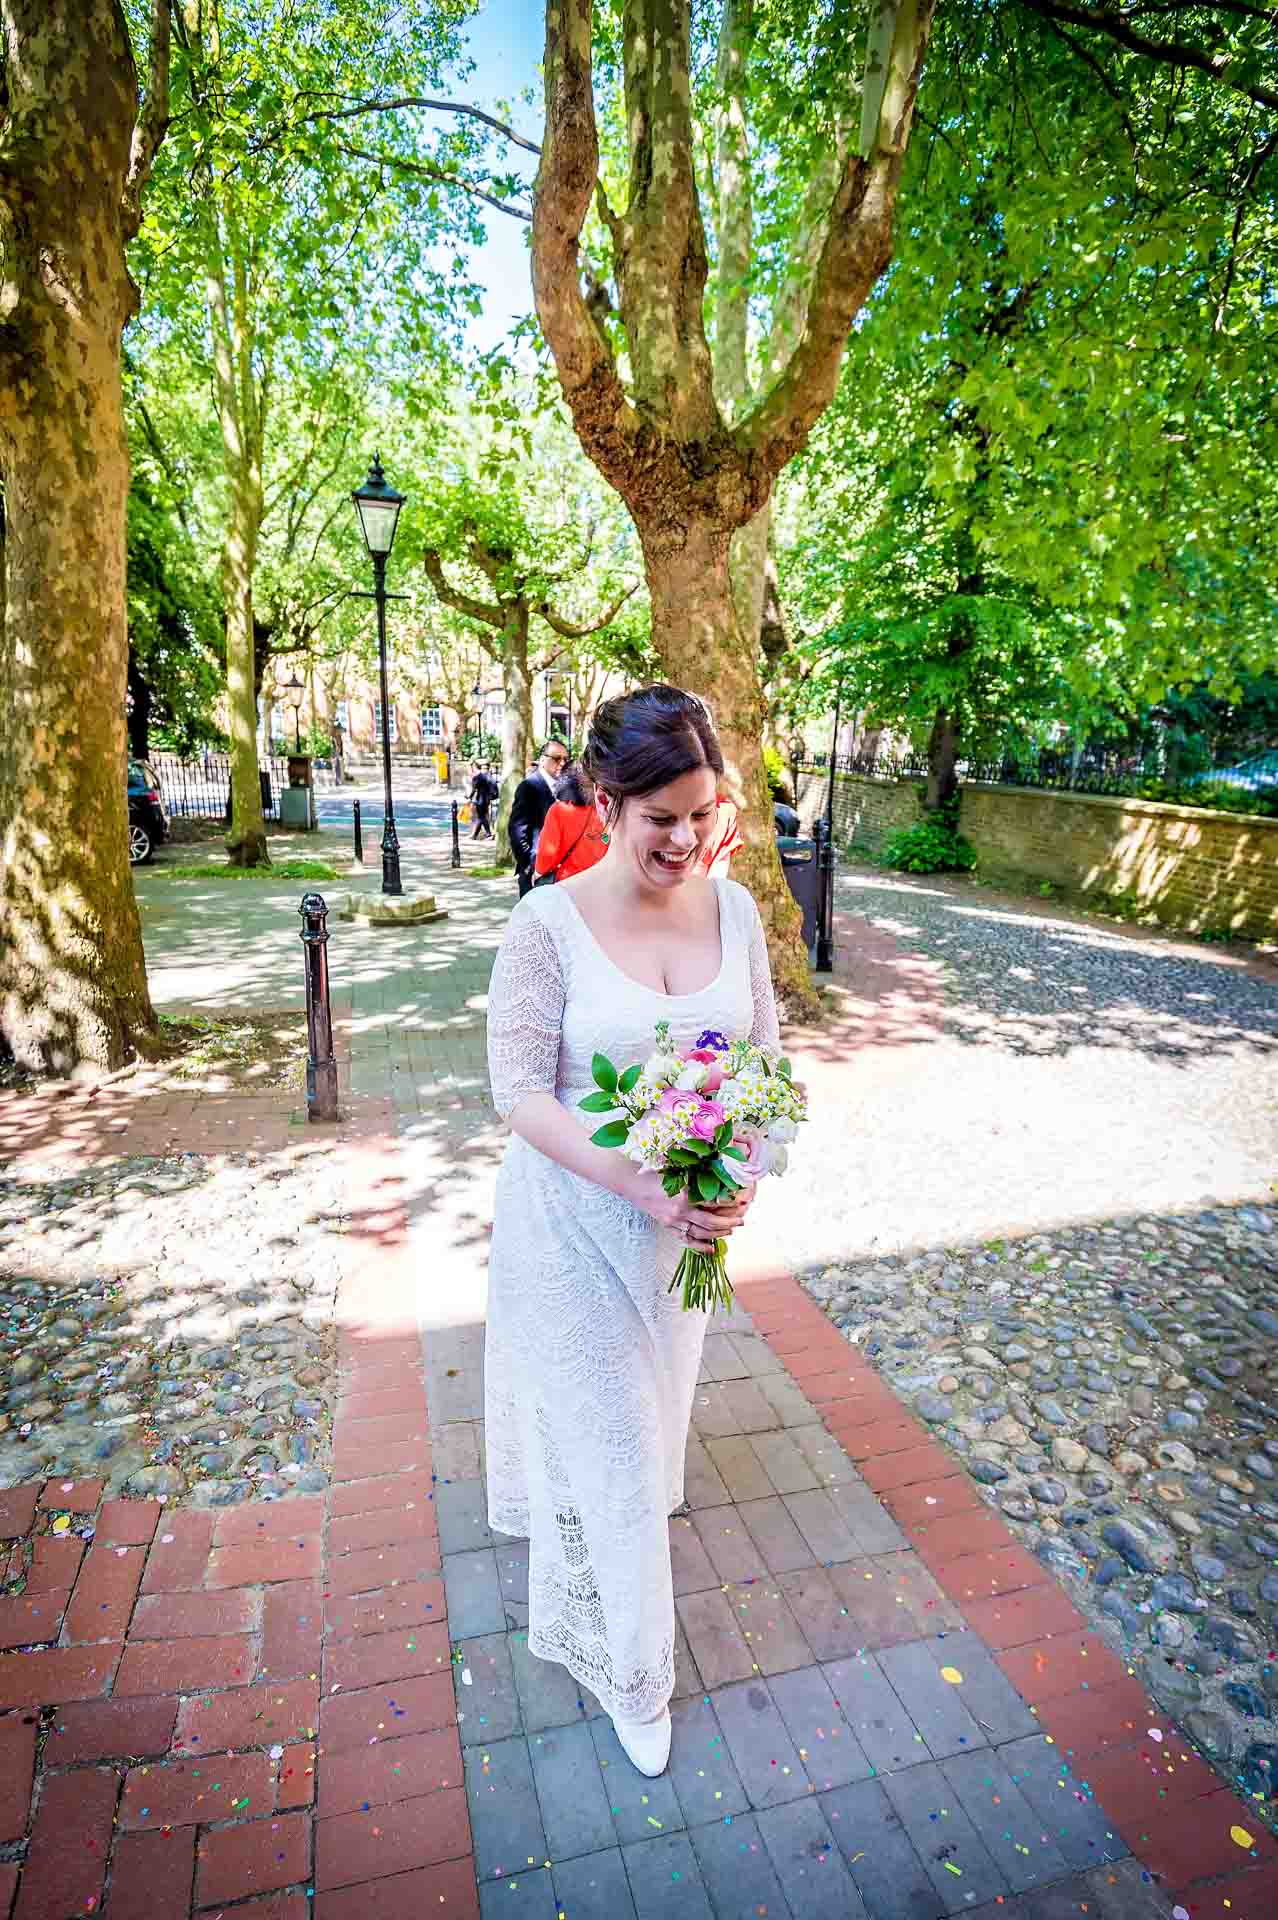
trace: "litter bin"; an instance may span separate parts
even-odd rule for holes
[[[817,845],[815,839],[790,836],[778,836],[777,846],[785,876],[791,892],[802,913],[803,935],[810,959],[814,960],[818,932],[821,876]]]

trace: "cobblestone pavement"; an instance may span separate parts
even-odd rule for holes
[[[1075,918],[1054,918],[959,885],[853,873],[841,879],[840,902],[866,916],[873,936],[909,943],[912,1018],[931,1040],[913,1048],[916,1072],[893,1076],[920,1131],[908,1156],[897,1125],[874,1151],[900,1154],[891,1200],[907,1218],[872,1257],[809,1266],[805,1282],[837,1323],[956,1454],[1026,1545],[1054,1572],[1210,1758],[1273,1816],[1278,1770],[1278,1250],[1278,974],[1187,945]],[[942,1153],[937,1123],[951,1127],[949,1156]],[[871,1206],[880,1211],[889,1197],[877,1181]]]
[[[38,1162],[0,1177],[0,1486],[40,1475],[103,1479],[108,1494],[189,1496],[194,1505],[218,1506],[326,1487],[332,1367],[332,1318],[342,1217],[334,1205],[330,1148],[304,1138],[274,1155],[247,1147],[216,1153],[125,1154],[78,1168]]]

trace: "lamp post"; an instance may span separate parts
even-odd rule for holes
[[[400,870],[400,851],[393,810],[389,720],[390,711],[386,639],[386,602],[388,597],[385,586],[386,565],[394,540],[398,519],[405,497],[386,483],[379,455],[375,456],[364,485],[351,494],[366,546],[373,563],[375,588],[372,596],[377,606],[384,790],[384,826],[382,840],[383,881],[382,890],[385,895],[400,895],[403,891]]]
[[[295,725],[295,754],[300,755],[300,709],[305,693],[305,686],[294,674],[280,690],[280,699],[293,713]]]

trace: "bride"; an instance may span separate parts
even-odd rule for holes
[[[778,1048],[779,1033],[764,936],[753,898],[731,879],[705,877],[700,858],[713,827],[723,759],[707,710],[694,695],[658,684],[603,703],[595,714],[584,759],[610,845],[603,860],[565,883],[532,891],[515,908],[494,965],[488,1007],[488,1055],[494,1103],[513,1133],[499,1174],[491,1249],[486,1351],[487,1491],[491,1526],[529,1541],[529,1649],[561,1664],[609,1710],[624,1750],[643,1774],[658,1775],[668,1764],[675,1628],[668,1518],[683,1502],[685,1445],[707,1321],[666,1291],[684,1246],[705,1246],[741,1225],[753,1190],[714,1210],[665,1194],[659,1175],[593,1143],[578,1101],[593,1088],[591,1055],[602,1051],[620,1066],[649,1057],[657,1021],[667,1020],[676,1046],[692,1046],[706,1028]]]

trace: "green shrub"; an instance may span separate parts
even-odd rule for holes
[[[1278,817],[1278,786],[1253,791],[1222,782],[1206,781],[1190,785],[1150,779],[1140,785],[1138,797],[1184,807],[1201,808]]]
[[[762,750],[763,761],[770,795],[775,799],[782,790],[789,793],[790,787],[789,773],[781,753],[778,749],[772,746],[764,746]]]
[[[975,849],[943,812],[931,812],[912,827],[899,830],[890,836],[880,855],[880,864],[896,870],[917,873],[957,872],[973,870],[977,860]]]

